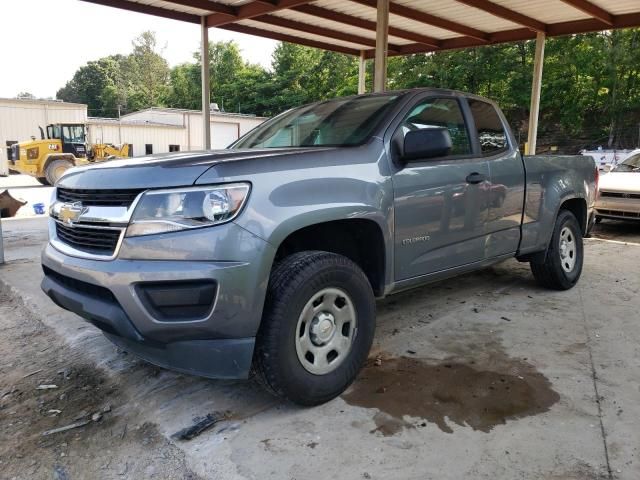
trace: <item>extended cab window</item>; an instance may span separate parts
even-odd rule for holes
[[[432,128],[446,128],[449,132],[452,142],[452,147],[449,156],[464,155],[471,153],[471,145],[461,109],[457,100],[446,98],[430,98],[422,101],[413,108],[400,126],[404,134],[410,131]]]
[[[479,138],[482,155],[491,155],[508,150],[507,136],[505,130],[496,110],[491,104],[477,100],[469,99],[469,104],[476,126]]]

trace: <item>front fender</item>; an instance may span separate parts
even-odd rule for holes
[[[360,166],[364,178],[340,177],[327,178],[324,174],[313,178],[304,177],[304,172],[296,172],[288,175],[297,177],[288,179],[272,189],[267,188],[270,182],[254,181],[249,201],[245,209],[236,221],[237,224],[271,244],[276,250],[289,235],[305,227],[338,220],[361,219],[374,221],[382,231],[385,247],[385,268],[386,276],[393,271],[393,253],[390,249],[393,244],[393,193],[390,178],[373,173],[375,165]],[[332,175],[340,175],[333,170]],[[385,277],[387,284],[389,279]]]

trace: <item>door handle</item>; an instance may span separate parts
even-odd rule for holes
[[[486,179],[486,175],[477,172],[473,172],[466,177],[466,182],[470,184],[478,184],[485,181]]]

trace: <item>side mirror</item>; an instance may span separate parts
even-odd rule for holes
[[[451,151],[452,145],[452,141],[448,129],[444,128],[427,128],[419,130],[406,132],[404,139],[404,145],[401,160],[408,161],[438,157],[446,155]]]

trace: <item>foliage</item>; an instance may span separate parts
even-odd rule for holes
[[[540,146],[557,145],[561,150],[574,152],[588,146],[632,147],[639,143],[640,101],[640,28],[547,39],[540,116]],[[274,51],[270,70],[244,61],[235,42],[217,42],[209,44],[211,101],[227,111],[270,116],[297,105],[339,96],[355,94],[357,89],[357,59],[350,56],[284,43],[279,44]],[[387,81],[390,89],[425,87],[451,88],[479,94],[493,99],[501,105],[520,140],[526,138],[535,42],[524,41],[507,44],[390,58]],[[57,95],[64,100],[87,103],[91,114],[112,115],[120,104],[126,112],[154,105],[198,109],[201,101],[200,53],[196,51],[193,61],[168,68],[152,32],[146,32],[134,41],[133,52],[126,56],[110,56],[91,62],[81,68]],[[368,81],[372,79],[372,62],[368,62]]]
[[[161,52],[157,48],[157,44],[154,32],[146,31],[133,41],[133,52],[123,61],[123,77],[128,90],[126,98],[126,106],[127,110],[133,111],[163,104],[169,91],[169,75],[170,71],[167,61],[162,57]]]
[[[119,78],[123,60],[123,56],[108,56],[95,61],[91,61],[78,69],[71,80],[57,92],[57,98],[70,102],[83,103],[87,104],[91,115],[98,116],[108,116],[117,104]]]
[[[116,116],[120,105],[123,113],[163,104],[169,91],[169,76],[170,70],[166,61],[157,48],[154,32],[144,32],[134,40],[132,53],[126,56],[114,55],[91,61],[78,69],[71,80],[57,92],[57,98],[67,101],[87,104],[90,116]]]

